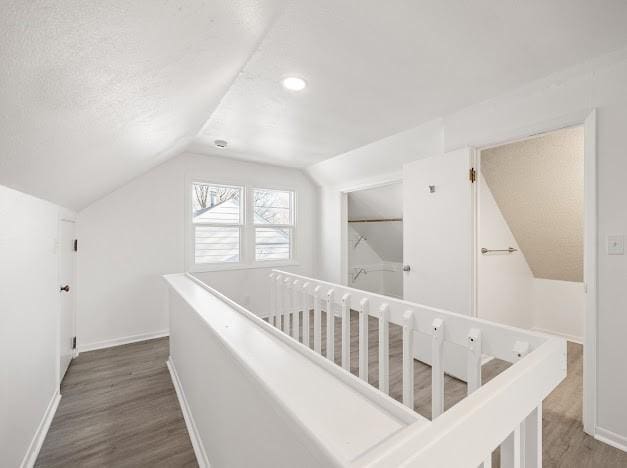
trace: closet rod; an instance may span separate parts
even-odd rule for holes
[[[404,220],[401,218],[391,218],[387,219],[368,219],[352,220],[348,220],[348,223],[362,223],[383,222],[401,222]]]

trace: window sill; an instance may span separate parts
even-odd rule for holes
[[[296,261],[274,261],[272,262],[257,262],[253,264],[218,264],[196,265],[191,266],[188,271],[191,273],[217,272],[224,271],[240,270],[257,269],[271,269],[281,267],[296,266],[300,266],[300,263]]]

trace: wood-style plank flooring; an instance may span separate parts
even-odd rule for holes
[[[60,404],[36,463],[36,467],[197,467],[196,460],[166,364],[169,352],[168,339],[163,338],[101,350],[82,353],[71,364],[62,383]]]
[[[192,448],[165,362],[168,354],[168,342],[166,338],[80,354],[71,364],[62,386],[62,400],[36,464],[40,467],[180,467],[197,466]],[[627,467],[627,454],[595,440],[583,433],[581,420],[582,382],[582,346],[568,343],[568,377],[545,401],[543,407],[543,454],[545,467]],[[400,401],[402,389],[402,332],[400,327],[390,325],[390,395]],[[431,418],[431,368],[415,360],[415,410],[427,418]],[[378,321],[372,317],[369,321],[369,383],[378,385]],[[445,377],[445,407],[449,408],[466,396],[466,384],[453,378]],[[358,330],[357,313],[351,313],[351,372],[358,373]],[[494,360],[484,366],[482,374],[485,383],[508,367],[506,362]],[[340,363],[340,339],[341,321],[336,319],[335,362]],[[326,352],[324,312],[322,318],[322,352]],[[498,449],[493,456],[494,466],[499,466]],[[311,317],[310,342],[313,347],[313,317]]]

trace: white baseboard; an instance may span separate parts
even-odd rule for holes
[[[583,345],[583,338],[581,337],[570,335],[536,327],[533,327],[531,330],[533,331],[550,335],[558,336],[564,338],[568,341]]]
[[[79,343],[79,348],[80,352],[83,352],[113,347],[137,342],[142,341],[164,337],[169,335],[169,330],[160,330],[162,331],[152,332],[118,338],[91,343],[83,345]]]
[[[20,466],[22,468],[30,468],[34,466],[50,426],[58,407],[61,396],[58,387],[53,395],[38,427],[26,453]]]
[[[627,438],[608,430],[597,426],[595,429],[595,439],[596,439],[622,451],[627,452]]]
[[[183,415],[196,457],[200,468],[210,468],[210,464],[195,423],[188,404],[180,381],[173,361],[170,356],[167,362],[167,366],[169,370],[171,377]]]

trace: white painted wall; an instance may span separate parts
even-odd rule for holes
[[[359,243],[356,248],[354,246],[360,234],[353,227],[353,225],[348,225],[348,240],[347,244],[348,254],[348,271],[347,284],[351,287],[390,296],[401,298],[403,297],[403,289],[402,266],[401,262],[387,261],[380,256],[373,248],[368,240],[362,239]],[[367,274],[360,274],[358,278],[353,282],[353,278],[358,268],[363,268],[367,270]]]
[[[624,403],[624,396],[627,392],[627,375],[624,371],[624,357],[627,353],[627,342],[624,338],[624,331],[627,327],[627,289],[624,284],[627,273],[627,258],[623,256],[607,256],[605,246],[606,236],[627,232],[627,218],[624,207],[627,191],[623,178],[627,170],[624,130],[627,117],[627,51],[623,50],[616,53],[531,83],[512,92],[454,113],[433,124],[428,124],[364,147],[331,160],[312,166],[309,170],[321,186],[326,199],[337,198],[342,180],[356,185],[365,181],[380,179],[382,174],[397,173],[406,160],[440,154],[444,151],[468,145],[478,147],[510,140],[514,136],[523,137],[528,134],[547,130],[568,120],[573,124],[582,122],[593,108],[597,108],[598,250],[598,361],[597,427],[615,443],[627,446],[627,407]],[[321,226],[322,249],[336,248],[342,243],[334,231],[342,213],[337,205],[325,208],[327,216]],[[331,281],[339,270],[323,258],[320,270]]]
[[[4,357],[0,372],[0,467],[19,467],[26,455],[36,457],[37,443],[34,439],[49,407],[53,408],[58,391],[59,355],[59,294],[57,252],[58,218],[63,209],[48,202],[0,185],[0,353]]]
[[[533,329],[539,331],[562,336],[572,341],[582,343],[584,334],[585,310],[585,295],[583,283],[535,278],[533,282]]]
[[[534,277],[524,255],[511,232],[487,184],[479,182],[479,246],[489,248],[506,248],[511,246],[519,250],[513,254],[501,253],[478,256],[478,313],[479,317],[505,324],[562,336],[581,343],[584,335],[585,299],[583,284],[578,282],[551,280]]]
[[[511,254],[504,253],[479,255],[477,264],[478,272],[477,284],[478,290],[478,316],[496,322],[529,329],[533,327],[533,285],[534,278],[523,253],[520,249],[491,193],[490,189],[484,181],[479,181],[479,224],[478,228],[479,246],[491,249],[502,249],[510,246],[519,250]]]
[[[185,177],[206,177],[217,182],[224,181],[260,186],[269,185],[291,186],[296,190],[297,208],[296,260],[300,265],[292,270],[311,275],[315,272],[316,223],[318,218],[317,189],[308,176],[299,170],[256,164],[229,159],[185,153],[139,177],[80,212],[78,226],[79,246],[79,273],[81,284],[78,302],[78,336],[80,349],[111,345],[121,341],[136,339],[168,332],[168,319],[164,301],[164,288],[159,275],[184,271],[185,201]],[[219,283],[218,287],[234,296],[236,300],[246,303],[245,294],[250,294],[253,309],[262,308],[264,300],[257,297],[267,293],[265,280],[270,269],[259,269],[210,273],[200,276],[209,283]]]

